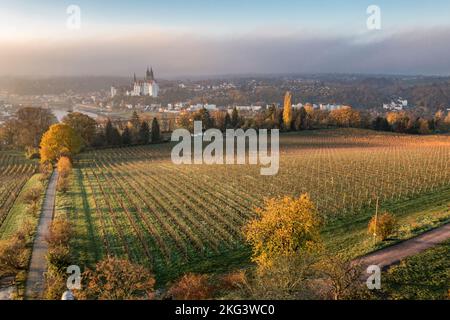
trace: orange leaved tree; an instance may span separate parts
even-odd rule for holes
[[[67,156],[70,157],[77,153],[81,151],[82,145],[82,140],[78,133],[74,129],[69,126],[65,124],[56,124],[51,126],[49,130],[45,133],[42,139],[40,144],[40,148],[41,162],[44,163],[51,162],[53,163],[63,156]]]

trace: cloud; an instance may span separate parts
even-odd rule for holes
[[[156,30],[146,32],[120,33],[100,36],[26,41],[19,42],[5,41],[0,49],[0,72],[4,75],[127,75],[143,70],[147,65],[152,65],[160,77],[174,77],[182,75],[200,75],[262,73],[362,73],[431,74],[450,75],[450,60],[447,55],[450,50],[450,28],[437,28],[403,31],[390,34],[361,34],[353,36],[328,36],[321,34],[309,34],[291,33],[287,35],[267,33],[262,30],[251,34],[206,36],[188,32]]]

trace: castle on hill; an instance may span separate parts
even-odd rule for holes
[[[143,80],[138,80],[135,73],[134,75],[133,82],[132,86],[125,91],[119,90],[124,93],[128,96],[145,96],[158,97],[159,91],[159,86],[154,76],[154,72],[152,68],[150,70],[148,66]],[[118,92],[117,88],[113,86],[111,89],[111,96],[114,97]]]

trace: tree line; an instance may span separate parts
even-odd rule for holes
[[[18,110],[13,118],[5,122],[0,128],[0,149],[15,149],[24,150],[28,158],[39,158],[40,150],[45,149],[48,157],[58,159],[52,153],[58,152],[63,156],[87,147],[92,148],[116,146],[141,145],[160,142],[162,137],[158,120],[154,117],[151,123],[141,119],[135,111],[123,129],[114,125],[111,120],[107,120],[105,124],[101,124],[87,115],[77,112],[73,112],[64,117],[60,124],[50,109],[25,107]],[[52,150],[52,144],[57,145],[67,145],[74,146],[73,150],[64,150],[69,148]]]
[[[334,110],[325,110],[314,108],[312,104],[308,103],[299,108],[292,108],[292,94],[287,92],[284,99],[284,104],[282,108],[272,105],[268,108],[259,112],[250,114],[241,114],[235,106],[231,112],[221,110],[210,112],[204,108],[192,113],[183,111],[177,119],[177,126],[193,131],[193,121],[202,121],[203,129],[217,128],[223,131],[227,129],[279,129],[283,131],[297,131],[338,127],[371,129],[379,131],[388,131],[401,133],[420,134],[441,133],[450,131],[450,112],[446,116],[444,111],[439,111],[430,119],[417,116],[412,112],[389,112],[384,115],[374,115],[366,111],[357,110],[349,106],[345,106]]]

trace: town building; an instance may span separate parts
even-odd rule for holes
[[[159,91],[159,86],[155,79],[153,69],[147,68],[145,76],[143,80],[138,80],[135,73],[134,76],[134,80],[132,88],[126,92],[126,96],[145,96],[158,97]]]

